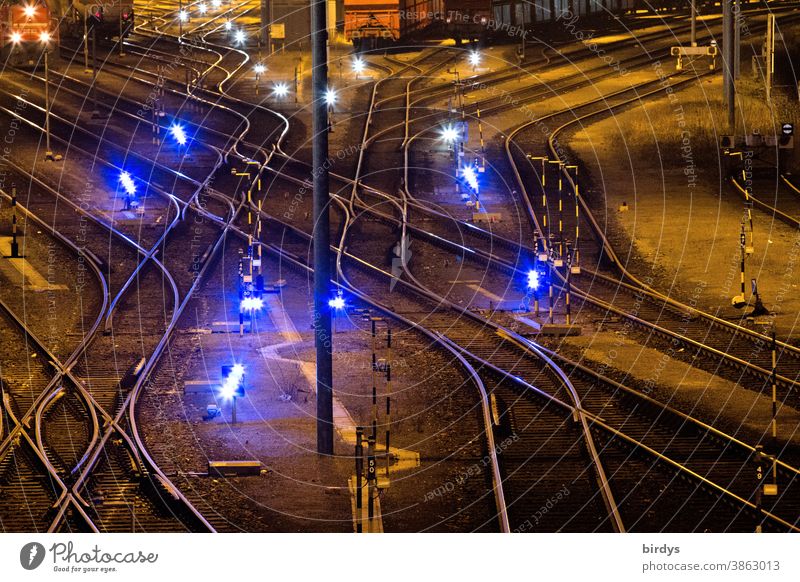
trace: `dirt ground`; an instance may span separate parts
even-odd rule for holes
[[[640,342],[622,337],[616,332],[593,330],[590,334],[584,325],[585,336],[565,338],[558,346],[560,352],[596,369],[600,369],[631,387],[638,387],[647,395],[699,419],[745,442],[758,442],[767,437],[771,419],[771,398],[743,387],[742,383],[731,381],[671,357],[655,349],[643,346]],[[784,404],[778,409],[777,421],[780,441],[788,443],[795,456],[800,449],[800,410]],[[609,372],[609,368],[618,372]]]
[[[282,269],[280,276],[289,282],[281,299],[301,338],[290,346],[266,313],[259,317],[255,334],[225,333],[221,322],[236,321],[233,298],[218,294],[216,282],[221,275],[230,281],[223,288],[230,289],[236,272],[235,261],[227,260],[198,291],[142,405],[143,429],[155,458],[204,514],[212,515],[232,530],[280,532],[306,531],[343,532],[353,531],[351,498],[346,485],[354,470],[353,450],[337,435],[334,457],[322,458],[316,452],[316,398],[298,363],[314,361],[313,341],[305,277]],[[485,455],[477,391],[439,349],[433,350],[419,335],[406,332],[397,335],[392,360],[395,364],[392,385],[379,381],[379,444],[386,429],[385,395],[392,395],[392,445],[419,453],[420,466],[393,467],[389,488],[381,497],[384,531],[494,531],[493,502],[489,473],[435,498],[425,494],[455,480],[471,464]],[[334,392],[358,425],[370,425],[372,417],[370,358],[371,333],[352,304],[336,323]],[[220,400],[214,390],[185,393],[186,381],[220,381],[220,365],[234,361],[244,364],[248,374],[246,398],[237,400],[237,423],[232,424],[232,402]],[[259,477],[216,479],[205,476],[208,460],[261,460],[266,471]],[[220,405],[221,417],[205,419],[206,405]],[[277,263],[267,262],[268,273],[279,273]],[[273,353],[268,349],[282,343]]]
[[[702,289],[698,301],[699,308],[726,318],[738,318],[742,314],[731,306],[731,298],[740,292],[740,253],[739,238],[744,210],[742,198],[721,181],[718,167],[693,165],[696,158],[682,157],[680,149],[664,149],[657,160],[643,153],[658,144],[629,146],[628,129],[645,122],[651,109],[661,107],[667,98],[645,103],[587,127],[569,138],[570,147],[588,167],[593,185],[583,194],[595,210],[595,215],[612,240],[620,257],[631,257],[631,267],[641,275],[660,274],[661,290],[679,299],[688,297],[690,290]],[[746,282],[755,277],[764,303],[773,314],[779,336],[796,340],[800,331],[800,298],[796,292],[798,285],[797,264],[800,259],[800,233],[756,209],[754,213],[754,252],[746,261]],[[703,82],[702,87],[676,92],[678,102],[692,102],[700,92],[719,94],[719,82]],[[670,126],[659,130],[663,133],[683,132],[676,117]],[[626,213],[618,211],[623,202],[630,208]]]

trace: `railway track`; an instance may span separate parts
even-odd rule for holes
[[[611,312],[610,319],[625,318],[647,333],[654,333],[661,338],[661,345],[665,346],[676,339],[691,349],[678,352],[686,361],[693,363],[700,357],[734,379],[740,379],[743,367],[748,378],[755,377],[764,380],[769,374],[770,352],[764,348],[764,342],[768,340],[764,335],[709,314],[702,314],[697,310],[647,288],[642,296],[636,291],[644,285],[622,281],[617,277],[586,268],[586,264],[599,263],[600,257],[596,254],[593,261],[586,258],[588,248],[583,250],[583,266],[585,274],[592,278],[587,292],[582,292],[581,283],[573,283],[574,295],[588,303],[595,312]],[[505,267],[521,279],[525,278],[527,269],[535,261],[536,251],[518,243],[514,243],[430,210],[422,208],[425,218],[438,215],[443,219],[441,225],[425,219],[423,229],[434,230],[444,238],[453,238],[443,227],[457,224],[461,238],[471,242],[468,253],[482,249],[486,258],[500,254],[506,257]],[[796,384],[797,362],[794,348],[781,342],[779,360],[781,371],[779,380],[786,389]],[[580,118],[575,123],[608,110],[609,103],[595,105],[603,99],[597,99],[576,112],[574,108],[560,115],[566,119]],[[529,193],[526,184],[538,182],[541,178],[532,172],[528,160],[522,162],[529,167],[524,180],[519,176],[519,185],[527,195],[523,197],[531,216],[535,219],[536,213],[533,208],[538,199],[535,193]],[[535,123],[547,122],[551,127],[559,127],[559,112],[539,119]],[[377,188],[372,200],[385,199],[386,193],[394,191],[392,186],[382,191]],[[573,211],[569,208],[565,214],[567,223],[564,232],[573,232],[573,224],[568,224]],[[619,98],[624,106],[636,101],[625,99],[626,92],[619,92]],[[555,299],[563,304],[563,280],[557,288],[559,296]],[[513,159],[512,152],[507,150],[514,167],[522,165]],[[657,88],[650,94],[658,94],[658,80],[650,85]],[[590,242],[584,245],[596,251],[596,247]],[[641,313],[641,317],[626,317],[632,313]],[[507,140],[507,147],[512,143],[515,133]],[[748,362],[748,356],[756,356],[754,362]],[[535,122],[529,122],[519,130],[531,126]],[[586,224],[580,229],[584,231],[592,225]],[[619,302],[619,309],[614,309],[614,302]],[[725,351],[730,351],[730,357],[726,357]],[[570,202],[565,192],[566,204]],[[592,107],[597,108],[598,113],[592,111]]]
[[[765,344],[766,336],[708,314],[635,284],[625,282],[616,277],[585,268],[588,261],[584,256],[583,267],[586,276],[573,283],[573,298],[577,298],[576,313],[585,305],[607,317],[606,325],[620,327],[614,322],[619,318],[634,324],[635,328],[659,339],[661,347],[669,348],[670,342],[679,341],[686,350],[676,352],[676,356],[690,363],[709,362],[721,373],[739,381],[743,369],[747,377],[768,381],[771,355]],[[528,270],[537,259],[535,250],[447,216],[419,203],[406,202],[412,205],[411,217],[425,217],[413,234],[440,241],[444,247],[454,236],[445,227],[458,226],[460,240],[453,241],[449,248],[467,257],[495,264],[519,281],[525,280]],[[797,374],[796,350],[782,342],[779,346],[779,381],[786,390],[795,385]],[[371,201],[386,200],[392,186],[383,191],[370,186],[363,189],[368,192],[372,191]],[[496,283],[496,291],[502,295],[504,290],[512,289],[521,294],[525,292],[513,282]],[[556,287],[556,301],[563,303],[564,281]],[[622,107],[631,103],[622,92],[618,97]],[[536,194],[529,194],[532,216],[536,216],[532,206],[537,200]],[[378,202],[361,206],[374,213]],[[584,290],[581,281],[589,279],[588,287]],[[612,102],[596,108],[602,112]],[[588,115],[593,115],[591,108],[587,107]],[[520,178],[521,187],[526,186]]]
[[[665,347],[676,339],[692,349],[682,353],[686,360],[693,363],[699,355],[715,364],[721,371],[730,366],[729,377],[735,377],[744,369],[746,374],[765,380],[769,378],[769,350],[764,349],[765,336],[705,314],[650,290],[640,294],[637,290],[641,285],[624,284],[612,277],[585,268],[586,263],[599,263],[600,256],[596,255],[587,261],[583,252],[583,263],[586,274],[591,276],[590,293],[581,292],[580,284],[572,284],[578,298],[585,299],[596,310],[606,313],[611,312],[611,318],[625,318],[651,333],[656,332]],[[552,114],[526,124],[511,134],[507,142],[507,151],[514,168],[520,166],[508,148],[517,132],[532,125],[544,122],[559,128],[550,135],[550,147],[555,154],[557,134],[572,124],[634,102],[639,98],[658,93],[659,88],[628,100],[625,93],[635,93],[649,84],[643,84],[632,90],[619,92],[612,97],[621,99],[621,104],[607,102],[607,96],[589,103],[582,109],[571,108],[568,112]],[[476,248],[484,247],[483,258],[489,260],[504,247],[512,250],[511,260],[506,260],[505,268],[523,280],[527,271],[518,265],[532,265],[536,252],[521,245],[497,238],[470,225],[460,229],[463,237],[471,240],[482,239]],[[797,370],[796,349],[781,343],[779,359],[781,370],[779,381],[786,388],[794,387]],[[535,194],[529,193],[526,184],[537,183],[542,178],[528,171],[527,180],[519,179],[519,185],[527,195],[525,201],[535,225],[540,226],[543,221],[537,221],[533,205],[537,198]],[[449,217],[443,217],[450,226],[454,221]],[[568,121],[562,124],[558,121],[560,115]],[[648,85],[657,87],[661,79]],[[551,225],[555,218],[551,213],[549,218]],[[563,232],[571,232],[572,223]],[[563,292],[563,281],[557,290]],[[755,356],[754,361],[748,361],[748,356]],[[432,228],[427,221],[425,229]],[[646,305],[642,308],[642,295]],[[572,213],[568,211],[565,215],[569,218]],[[563,296],[556,299],[563,303]],[[467,249],[470,254],[475,249]]]
[[[365,265],[383,264],[387,250],[386,246],[370,242],[375,234],[375,223],[365,224],[356,213],[354,204],[358,198],[358,187],[363,175],[371,171],[369,160],[374,158],[385,166],[397,152],[393,144],[400,140],[385,129],[370,136],[370,129],[375,122],[376,106],[384,123],[387,115],[376,98],[379,84],[373,90],[349,201],[338,201],[345,216],[341,222],[341,230],[336,261],[338,278],[359,295],[385,307],[387,300],[377,301],[385,295],[385,289],[373,277],[362,277],[365,273],[364,268],[351,270],[351,258],[340,251],[351,246],[370,249]],[[535,510],[538,504],[544,504],[539,495],[531,494],[537,483],[531,485],[528,480],[540,466],[532,467],[526,463],[532,449],[525,449],[541,441],[541,436],[530,430],[533,416],[527,416],[525,424],[512,433],[517,439],[503,454],[511,460],[502,467],[508,474],[502,485],[504,490],[511,487],[516,495],[508,519],[508,528],[519,527]],[[587,523],[595,523],[602,528],[604,509],[597,499],[606,499],[609,511],[604,528],[624,529],[618,519],[614,520],[614,504],[605,486],[602,467],[592,459],[600,481],[600,495],[585,482],[585,474],[573,473],[583,458],[580,445],[556,452],[569,459],[544,473],[549,476],[553,473],[571,475],[573,484],[580,482],[583,496],[576,495],[571,501],[589,507],[585,514],[580,510],[570,512],[572,516],[587,517]],[[419,327],[420,323],[412,314],[425,317],[421,326],[435,333],[439,331],[431,325],[431,315],[439,308],[434,302],[420,302],[419,296],[409,303],[407,296],[402,299],[403,307],[389,306],[389,312],[401,313]],[[403,141],[407,140],[409,119],[412,114],[409,95],[413,85],[413,79],[405,83],[404,90],[406,95],[405,106],[401,111],[392,111],[392,116],[401,118],[403,127]],[[403,249],[406,238],[403,217],[398,245]],[[390,241],[399,234],[390,230],[378,240]],[[467,337],[473,338],[480,335],[479,329],[467,329]],[[404,268],[407,260],[405,250],[400,250],[400,261]],[[437,63],[424,74],[428,76],[443,64]],[[448,313],[443,317],[449,326],[452,315]],[[586,446],[592,449],[591,439],[586,435]],[[516,413],[520,415],[530,410],[521,407]],[[557,529],[568,528],[568,521]],[[404,209],[398,204],[398,208],[405,217]],[[394,185],[390,176],[389,189]],[[510,500],[504,496],[508,505]]]
[[[124,463],[125,458],[123,454],[122,459],[117,465],[113,465],[113,463],[111,463],[108,465],[112,468],[111,472],[113,475],[113,470],[116,468],[118,468],[126,463]],[[370,288],[368,283],[365,283],[365,288],[369,289]],[[344,243],[345,238],[347,235],[347,233],[345,233],[342,239]],[[359,181],[358,176],[355,182],[357,185]],[[378,263],[380,263],[379,262],[377,258],[375,258],[375,262]],[[342,243],[341,248],[344,248],[345,245],[343,244]],[[521,407],[517,410],[522,410],[522,405],[519,406]],[[505,393],[507,397],[508,395],[510,399],[509,393]],[[570,415],[571,414],[566,414],[567,419]],[[514,415],[515,417],[515,423],[516,421],[516,415]],[[109,505],[109,507],[113,507],[113,505]],[[348,261],[351,260],[348,256]],[[528,417],[525,418],[530,418],[530,413]],[[595,504],[596,502],[596,495],[595,497]],[[108,510],[111,511],[113,514],[113,510]],[[307,241],[306,243],[305,242],[307,248]],[[344,230],[347,231],[347,228]],[[186,289],[182,290],[185,291],[186,291]],[[533,505],[529,506],[532,507],[533,507]],[[67,523],[66,521],[63,523]],[[352,200],[351,203],[352,205]],[[573,411],[574,413],[574,408]],[[231,218],[233,218],[232,216]],[[522,414],[521,412],[520,414]],[[539,438],[541,438],[540,436]],[[618,436],[617,438],[619,438]],[[568,438],[567,440],[569,440]],[[352,207],[351,208],[352,210]],[[184,286],[185,288],[185,285]]]
[[[743,322],[730,322],[714,314],[709,314],[660,293],[648,283],[639,279],[629,272],[624,263],[613,250],[583,197],[575,194],[574,177],[571,171],[558,177],[558,183],[564,183],[566,191],[561,194],[545,189],[549,201],[538,211],[541,190],[531,190],[528,184],[541,184],[542,175],[537,176],[528,160],[521,159],[523,150],[512,151],[510,144],[520,130],[532,126],[531,122],[510,133],[507,145],[508,156],[515,169],[519,184],[529,201],[526,207],[540,232],[546,232],[545,219],[552,225],[560,220],[564,222],[563,234],[556,235],[555,239],[560,240],[588,229],[601,244],[598,249],[584,236],[578,246],[584,273],[578,281],[572,281],[571,286],[578,298],[593,308],[612,313],[614,317],[626,318],[638,327],[655,333],[663,342],[676,341],[688,348],[681,357],[690,363],[700,358],[704,366],[710,364],[717,373],[739,381],[744,374],[751,382],[754,378],[768,383],[771,372],[771,354],[766,346],[769,339],[766,334],[744,327]],[[636,102],[641,98],[661,93],[656,89],[618,104],[612,103],[594,110],[577,111],[572,118],[548,120],[556,129],[549,135],[548,154],[563,161],[563,151],[558,143],[559,135],[575,125]],[[796,389],[800,367],[800,350],[784,342],[778,342],[778,377],[785,398]],[[562,198],[567,209],[577,204],[578,210],[543,218],[548,210],[558,206],[557,199]],[[621,279],[599,268],[607,260],[622,275]],[[566,279],[564,275],[553,273],[562,280],[559,286],[563,292]],[[552,243],[541,237],[540,248],[545,249]],[[687,81],[679,81],[670,85],[670,89],[676,89]],[[759,385],[752,385],[753,390],[760,391]],[[550,184],[554,182],[551,169]],[[567,172],[560,166],[559,172]]]
[[[489,447],[490,450],[493,450],[493,447]],[[491,436],[490,434],[490,438],[489,442],[491,443]],[[502,507],[502,503],[500,506]]]
[[[743,181],[737,177],[731,178],[731,185],[743,197],[744,201],[752,203],[754,207],[777,220],[782,222],[793,228],[800,229],[800,188],[793,177],[781,174],[775,178],[768,181],[756,178],[749,190]]]
[[[612,277],[589,269],[585,272],[592,277],[588,292],[581,292],[582,283],[572,284],[576,295],[597,312],[612,313],[611,318],[625,318],[661,338],[661,345],[665,347],[677,339],[691,350],[682,351],[685,361],[710,363],[721,373],[739,380],[743,369],[748,378],[755,377],[763,381],[769,379],[771,354],[764,348],[765,336],[715,317],[700,313],[693,308],[648,290],[644,292],[645,304],[636,289],[645,285],[627,285]],[[567,235],[579,230],[570,206],[576,199],[575,194],[564,192],[562,204],[569,206],[556,216],[553,190],[544,189],[549,202],[539,214],[532,206],[541,198],[527,186],[543,179],[544,173],[534,173],[527,159],[514,159],[519,150],[512,152],[511,145],[520,131],[543,123],[558,128],[549,134],[549,152],[533,152],[563,155],[558,144],[558,134],[571,126],[620,107],[605,96],[580,107],[541,117],[514,130],[506,141],[507,154],[518,179],[519,186],[526,195],[522,198],[538,232],[550,231],[554,223],[567,223],[558,239],[564,240]],[[496,239],[474,228],[462,228],[464,238],[473,239],[481,237],[491,245],[485,256],[489,258],[504,246],[512,250],[512,260],[505,265],[507,269],[514,264],[532,264],[535,251],[504,240],[493,246]],[[779,381],[787,390],[795,387],[799,370],[796,349],[781,343],[779,355]],[[600,264],[601,255],[591,243],[580,249],[584,265]],[[627,91],[621,91],[612,96],[621,98],[624,106],[649,95],[659,94],[657,89],[630,99],[625,98]],[[557,288],[561,295],[557,300],[563,303],[564,280]],[[521,166],[528,167],[524,179],[519,175]],[[515,274],[523,279],[526,273],[518,268]],[[582,232],[596,223],[579,226]],[[546,249],[549,241],[542,238],[542,247]],[[647,88],[646,84],[640,84],[634,91]],[[613,254],[613,259],[618,266],[623,265]],[[562,182],[569,184],[572,178],[567,176]],[[550,171],[550,184],[556,181]],[[610,251],[610,245],[604,245],[603,251]],[[451,226],[453,221],[448,217],[446,221]],[[760,386],[754,385],[753,389],[758,391]],[[653,86],[665,80],[659,79]],[[559,175],[556,183],[562,183]],[[604,236],[599,229],[593,229]]]
[[[587,377],[576,390],[585,398],[582,408],[593,431],[603,435],[603,444],[615,444],[616,449],[598,447],[600,456],[616,466],[627,463],[625,471],[608,472],[610,483],[621,506],[626,503],[622,518],[625,524],[633,523],[640,532],[652,526],[653,508],[667,507],[670,499],[686,499],[685,509],[692,508],[679,516],[668,512],[659,517],[664,529],[673,531],[704,530],[750,531],[760,519],[753,504],[752,449],[714,429],[654,401],[648,401],[632,390],[617,399],[630,399],[627,405],[609,402],[609,394],[597,391],[598,374],[560,358],[555,369],[579,368]],[[570,425],[576,409],[540,388],[546,378],[536,357],[533,366],[527,361],[531,350],[539,348],[508,330],[502,338],[496,331],[500,328],[486,321],[474,323],[473,314],[453,308],[461,318],[436,314],[445,309],[446,301],[440,299],[431,305],[420,306],[405,293],[387,295],[385,289],[392,277],[384,270],[370,264],[369,260],[386,260],[380,249],[374,249],[373,256],[364,258],[345,252],[343,258],[344,268],[353,287],[347,286],[356,296],[377,295],[383,299],[379,305],[393,316],[403,317],[430,331],[431,323],[440,322],[438,332],[450,337],[459,348],[482,375],[489,369],[491,373],[510,382],[522,394],[517,401],[540,398],[549,403],[549,407],[564,408],[564,419]],[[277,221],[268,231],[274,233],[275,241],[270,248],[286,262],[306,266],[302,259],[309,237]],[[781,514],[765,513],[765,527],[780,530],[792,529],[796,519],[792,493],[782,498]],[[525,523],[527,509],[515,515],[512,478],[503,481],[512,529]],[[521,427],[528,427],[524,416],[515,416],[514,401],[500,393],[506,417],[497,423],[496,430],[508,430],[509,418],[514,418],[512,429],[523,419]],[[791,482],[786,487],[794,488],[796,469],[781,467],[781,478]],[[563,507],[566,516],[586,509],[587,498],[577,506]],[[601,379],[609,393],[620,391],[623,387],[609,379]],[[537,508],[542,501],[533,499],[527,505],[523,499],[516,501],[519,508]],[[551,381],[546,384],[563,397],[566,390],[562,384]],[[553,429],[552,423],[542,424],[535,422],[531,438],[546,425]],[[411,295],[432,301],[423,291],[415,288]],[[574,371],[563,376],[577,385]],[[526,458],[523,449],[508,453]],[[631,408],[641,416],[632,422]],[[525,491],[526,476],[517,483]],[[487,362],[503,361],[502,369]],[[653,407],[647,416],[641,411],[646,407]],[[462,320],[473,320],[466,330]],[[597,524],[608,517],[597,514]],[[596,491],[592,499],[596,509],[598,502]],[[612,422],[621,424],[624,431],[612,426]],[[414,287],[400,280],[397,285]],[[546,446],[548,438],[539,442]]]
[[[140,455],[147,455],[139,443],[133,444],[127,432],[136,435],[135,426],[129,431],[127,421],[135,421],[135,392],[138,386],[123,386],[114,358],[128,359],[116,352],[113,336],[97,336],[92,346],[91,355],[105,358],[106,365],[85,357],[75,366],[75,370],[87,384],[95,383],[89,389],[94,405],[112,420],[112,426],[103,435],[99,446],[95,447],[86,465],[71,485],[71,492],[64,497],[57,515],[50,526],[51,531],[74,527],[77,514],[82,520],[82,528],[109,531],[117,528],[152,529],[159,531],[171,528],[184,529],[192,522],[195,527],[210,528],[209,524],[191,512],[191,507],[181,495],[170,489],[169,482],[155,474],[153,491],[147,492],[148,480],[143,478],[144,487],[135,479],[156,466],[148,458],[149,464],[142,463]],[[196,281],[191,266],[196,258],[185,252],[175,252],[165,263],[178,274],[174,280],[166,267],[161,270],[171,284],[175,302],[171,324],[167,315],[144,322],[137,308],[154,298],[153,312],[157,315],[159,305],[166,305],[165,297],[145,297],[142,290],[157,290],[163,287],[158,279],[151,279],[156,271],[142,267],[144,260],[137,268],[136,282],[140,285],[130,306],[137,309],[128,316],[125,304],[117,304],[116,317],[111,332],[116,335],[139,334],[140,339],[163,340],[176,319],[181,298],[185,301]],[[212,219],[210,228],[204,233],[210,250],[222,240],[219,235],[213,243],[212,233],[219,234],[219,229]],[[78,418],[74,415],[64,417],[74,425],[69,428],[76,435],[81,434]],[[168,257],[171,240],[162,239],[161,252]],[[202,244],[199,226],[191,225],[192,235]],[[182,199],[184,216],[195,195],[187,201]],[[43,418],[48,422],[53,412],[38,414],[37,420]],[[169,230],[190,229],[173,222]],[[169,495],[174,496],[173,503],[158,503]],[[150,264],[162,265],[149,252]],[[202,212],[220,221],[218,217],[203,207]],[[57,441],[51,454],[55,459],[59,450]],[[228,209],[229,204],[221,205],[223,217]],[[141,336],[143,327],[153,335]],[[131,516],[129,520],[119,518],[126,512]],[[180,517],[174,514],[175,507],[179,508]],[[45,449],[48,445],[40,442],[40,448]],[[142,345],[133,348],[141,353]],[[145,353],[153,346],[147,345]],[[62,400],[54,396],[53,401]]]
[[[731,527],[745,527],[741,524],[736,525],[735,521],[730,521]],[[748,519],[748,525],[752,525],[752,519]],[[474,337],[474,334],[470,332],[467,337]],[[342,239],[342,243],[344,243],[346,235],[343,235]],[[362,245],[367,246],[365,245],[366,241],[361,241]],[[344,248],[344,244],[340,244],[340,248]],[[783,525],[785,528],[786,524],[784,521]],[[665,455],[660,455],[661,457],[665,457]],[[694,438],[693,434],[690,438]],[[788,511],[792,512],[792,508]],[[677,463],[678,466],[680,466],[680,463]],[[699,527],[700,524],[699,524],[695,527]],[[365,261],[368,263],[369,265],[369,261]],[[352,245],[355,246],[359,246],[357,245]],[[735,494],[732,495],[735,497]],[[383,254],[385,253],[381,253],[379,254]],[[378,259],[376,258],[376,260],[380,260]],[[791,525],[788,526],[791,527]],[[740,465],[741,467],[741,462]],[[746,501],[745,504],[746,506]]]
[[[48,352],[40,347],[19,325],[19,320],[3,306],[2,317],[5,331],[4,342],[12,343],[16,347],[7,350],[8,355],[2,361],[2,402],[0,406],[1,427],[0,434],[0,491],[3,495],[4,503],[0,513],[0,528],[4,531],[42,531],[41,516],[48,514],[52,505],[63,491],[63,483],[48,471],[48,462],[37,446],[34,436],[22,429],[20,420],[42,400],[50,387],[53,370],[48,363]],[[19,350],[20,345],[27,346],[24,350]]]
[[[142,466],[133,462],[136,457],[136,448],[124,427],[125,423],[116,409],[124,390],[120,383],[118,367],[105,370],[103,375],[85,373],[96,357],[106,356],[102,348],[115,340],[97,333],[109,306],[109,296],[106,292],[104,304],[97,321],[66,365],[53,358],[59,374],[28,408],[24,418],[35,417],[36,452],[52,478],[61,483],[61,491],[47,511],[32,517],[38,520],[33,528],[23,526],[20,530],[56,531],[75,528],[78,523],[83,530],[111,530],[106,509],[119,504],[119,500],[106,503],[107,498],[124,497],[141,488],[139,482],[130,480],[130,473],[120,470],[126,466],[122,459],[126,457],[128,471]],[[165,509],[152,502],[152,497],[141,492],[134,503],[145,504],[150,511],[140,506],[138,521],[156,529],[167,527],[156,515]],[[76,484],[89,474],[88,466],[94,462],[89,455],[94,450],[95,457],[102,450],[104,465],[92,472],[93,486],[80,491]],[[16,424],[17,431],[6,436],[5,445],[21,438],[31,441],[24,426],[31,424],[29,419]],[[114,435],[108,448],[99,443],[98,416],[110,425],[103,436],[104,440]],[[87,420],[93,428],[91,441],[84,438],[78,444],[74,440],[62,441],[73,436],[77,438],[87,434]],[[42,477],[30,472],[22,475],[31,484]],[[125,333],[124,324],[117,322],[113,331]],[[123,359],[124,354],[115,349],[112,355]],[[16,524],[4,520],[6,527],[17,528]],[[161,288],[160,281],[155,279],[153,289]],[[125,310],[121,309],[119,319],[124,322]],[[82,410],[92,414],[81,415]],[[116,361],[111,359],[108,368]],[[20,322],[21,330],[26,327]],[[143,302],[136,309],[147,304]],[[16,455],[6,455],[10,459]]]
[[[91,260],[87,260],[85,268],[97,282],[102,291],[102,300],[85,307],[96,314],[94,321],[87,326],[87,333],[63,360],[54,354],[23,319],[3,302],[1,307],[8,324],[5,328],[7,334],[16,334],[15,348],[7,350],[1,369],[3,387],[1,416],[5,416],[5,432],[0,431],[0,464],[3,468],[0,484],[3,494],[13,501],[2,508],[3,514],[0,518],[5,531],[46,531],[47,519],[53,516],[55,507],[68,493],[63,469],[66,462],[74,462],[77,468],[87,459],[81,446],[89,447],[96,443],[99,431],[98,413],[90,394],[76,382],[70,368],[85,349],[91,336],[99,329],[103,312],[108,304],[108,285],[98,266]],[[60,233],[53,232],[54,241],[78,257],[87,258],[84,251]],[[19,206],[29,225],[47,228],[47,224],[31,213],[23,206]],[[42,446],[44,433],[57,434],[52,451]],[[65,443],[60,431],[64,426],[73,431],[74,439]],[[29,506],[25,510],[19,505],[28,502]],[[18,350],[19,345],[27,346],[27,350]]]
[[[745,520],[744,521],[750,524],[751,526],[754,522],[755,518],[752,516]],[[733,522],[733,521],[729,523],[737,523],[739,524],[735,527],[745,527],[746,530],[746,528],[741,521],[735,522]],[[740,458],[737,462],[739,463],[739,467],[743,466],[743,464],[746,465],[746,462],[743,462]],[[689,442],[693,437],[694,439],[694,435],[692,435],[688,437],[684,442]],[[672,464],[668,461],[664,461],[666,462],[668,466],[672,467]],[[791,513],[792,510],[790,508],[789,512]],[[712,490],[714,488],[713,484],[712,486]],[[748,498],[744,498],[746,502],[746,500]],[[681,527],[685,527],[685,525]],[[696,526],[699,527],[699,525]],[[381,238],[380,236],[379,238]],[[381,254],[380,252],[379,254]],[[469,333],[468,335],[470,335]],[[646,422],[645,424],[647,424]],[[434,263],[435,265],[435,262]],[[662,436],[663,438],[663,435]],[[746,458],[746,455],[745,456]],[[746,506],[746,503],[745,504]],[[752,510],[752,507],[751,508]]]

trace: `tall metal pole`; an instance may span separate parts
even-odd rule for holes
[[[745,282],[746,264],[746,245],[745,224],[743,219],[741,223],[740,244],[741,257],[740,262],[740,288],[742,301],[746,301],[746,286]]]
[[[771,377],[772,399],[771,428],[771,436],[770,443],[771,449],[770,453],[776,457],[778,453],[777,444],[777,380],[776,376],[777,354],[776,332],[773,326],[771,337]]]
[[[733,12],[732,16],[734,31],[733,67],[733,72],[734,80],[738,80],[740,76],[741,42],[741,0],[733,0]]]
[[[376,441],[373,435],[368,438],[368,462],[367,477],[368,481],[367,485],[368,495],[368,521],[369,533],[373,533],[373,522],[375,515],[375,497],[376,465],[375,451]]]
[[[270,44],[271,38],[270,30],[271,22],[271,0],[261,0],[260,6],[261,24],[262,27],[261,34],[262,43],[266,50],[267,55],[272,53]]]
[[[771,94],[772,78],[774,71],[775,20],[774,14],[769,14],[767,24],[765,70],[766,94],[768,106],[771,104]]]
[[[579,209],[580,205],[578,175],[578,165],[573,166],[569,166],[566,168],[574,170],[575,174],[573,178],[574,206],[575,228],[573,249],[574,251],[573,256],[575,264],[579,264],[579,257],[580,255],[578,246],[580,233],[579,223],[580,221],[580,216]]]
[[[11,202],[12,210],[12,230],[11,253],[10,258],[20,258],[19,250],[19,246],[17,238],[17,190],[15,186],[12,186],[12,198]]]
[[[83,15],[84,25],[84,58],[85,72],[89,73],[89,43],[88,28],[89,10],[88,5],[85,10]]]
[[[571,272],[570,263],[568,260],[566,271],[566,281],[565,304],[565,321],[567,325],[571,325],[571,303],[570,299],[571,295]]]
[[[333,378],[331,309],[329,305],[331,257],[330,253],[329,178],[327,162],[328,156],[328,110],[325,98],[328,82],[326,0],[312,0],[311,10],[312,60],[312,109],[313,157],[312,172],[313,176],[314,256],[314,320],[317,376],[316,381],[317,403],[317,453],[328,455],[333,455],[333,419],[332,390]]]
[[[728,46],[731,40],[728,31],[728,24],[730,16],[730,0],[721,0],[722,4],[722,56],[721,60],[722,68],[722,79],[723,105],[727,105],[729,98],[729,90],[728,75],[729,71],[728,52]]]
[[[54,158],[51,148],[50,139],[50,103],[49,80],[49,60],[48,58],[49,52],[48,48],[45,44],[44,51],[45,86],[45,123],[46,145],[46,149],[45,160],[53,160]]]
[[[564,254],[563,216],[563,179],[561,171],[561,165],[559,165],[558,190],[558,231],[559,235],[558,250],[558,255],[559,259],[563,258]]]
[[[691,0],[691,46],[696,48],[697,44],[696,25],[697,15],[696,0]]]
[[[763,472],[763,460],[764,454],[762,445],[756,445],[754,453],[755,454],[756,468],[756,485],[755,498],[756,524],[755,533],[762,533],[763,517],[762,512]]]
[[[356,428],[356,444],[355,453],[356,479],[355,483],[356,491],[356,528],[357,533],[363,533],[363,485],[362,481],[363,475],[363,427],[360,426]]]
[[[99,117],[99,112],[97,102],[97,74],[96,51],[96,25],[92,29],[92,87],[93,109],[92,117]]]
[[[733,64],[734,62],[733,13],[732,6],[732,0],[723,0],[723,97],[727,107],[729,131],[733,134],[736,128],[735,111],[735,95],[734,72]]]

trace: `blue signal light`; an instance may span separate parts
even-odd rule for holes
[[[174,123],[170,128],[171,133],[179,145],[185,145],[187,141],[187,137],[184,128],[179,123]]]

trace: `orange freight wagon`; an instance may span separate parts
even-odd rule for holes
[[[386,2],[385,0],[378,2],[366,0],[344,0],[344,30],[346,39],[357,43],[364,39],[373,39],[398,40],[400,36],[400,0]]]
[[[346,38],[358,45],[367,39],[390,41],[396,41],[412,32],[418,31],[427,27],[436,21],[441,21],[442,15],[443,0],[344,0],[344,29]]]

